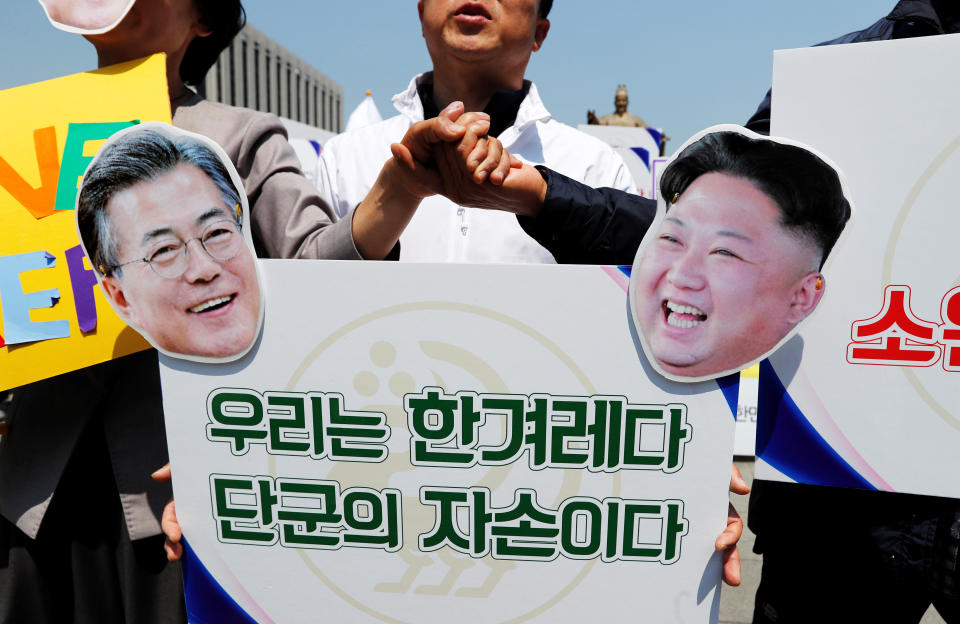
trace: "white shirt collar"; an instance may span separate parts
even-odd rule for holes
[[[424,82],[432,80],[433,71],[418,74],[413,78],[405,90],[393,96],[392,101],[396,109],[413,123],[424,120],[424,113],[423,106],[418,93],[418,86]],[[547,121],[552,117],[540,97],[536,86],[531,81],[529,90],[519,109],[514,125],[517,132],[522,132],[530,125],[538,121]]]
[[[419,97],[418,90],[418,86],[425,81],[432,80],[432,71],[416,75],[410,82],[407,89],[393,96],[392,101],[396,109],[413,123],[424,120],[424,113],[422,103]]]

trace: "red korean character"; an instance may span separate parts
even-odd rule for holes
[[[940,358],[941,349],[937,344],[939,325],[916,318],[910,307],[910,288],[905,285],[888,285],[885,290],[882,311],[872,318],[856,321],[852,325],[852,341],[847,348],[847,361],[853,364],[868,364],[914,366],[930,366]]]
[[[945,346],[944,358],[942,364],[944,369],[948,371],[960,372],[960,285],[947,292],[944,297],[941,304],[941,318],[943,323],[940,327],[940,342]]]

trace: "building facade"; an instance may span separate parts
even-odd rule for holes
[[[202,85],[197,85],[198,92],[210,100],[272,113],[281,117],[335,133],[341,132],[344,124],[342,87],[271,39],[248,23],[235,38],[208,73]]]

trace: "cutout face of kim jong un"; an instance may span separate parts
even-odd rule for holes
[[[637,255],[631,285],[634,315],[648,358],[664,375],[689,381],[707,379],[740,370],[774,350],[819,304],[826,285],[820,268],[851,214],[836,170],[807,149],[758,136],[752,137],[732,130],[708,134],[685,149],[666,168],[661,179],[661,194],[667,201],[667,211]]]

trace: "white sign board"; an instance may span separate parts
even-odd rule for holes
[[[247,356],[235,362],[217,365],[162,358],[161,374],[178,518],[189,546],[185,569],[188,610],[193,621],[244,614],[258,622],[574,622],[627,617],[651,621],[716,622],[721,562],[713,543],[724,527],[737,386],[722,390],[716,381],[680,384],[659,378],[641,357],[626,303],[626,276],[614,267],[454,265],[289,261],[260,261],[268,296],[262,337]]]
[[[608,144],[621,156],[636,184],[635,192],[646,197],[656,198],[656,181],[655,160],[666,161],[659,157],[662,132],[658,129],[650,128],[581,124],[577,127],[581,131],[599,138]]]
[[[758,367],[752,367],[740,374],[739,396],[735,431],[734,454],[739,457],[752,457],[755,453],[755,445],[757,429],[757,414]]]
[[[960,212],[956,208],[956,184],[960,174],[960,84],[952,77],[960,50],[960,35],[944,36],[780,51],[775,54],[772,134],[803,142],[829,155],[844,172],[858,214],[848,236],[834,252],[828,283],[829,299],[809,320],[800,335],[761,365],[756,477],[960,497],[960,362],[960,304],[956,234],[960,226]]]

